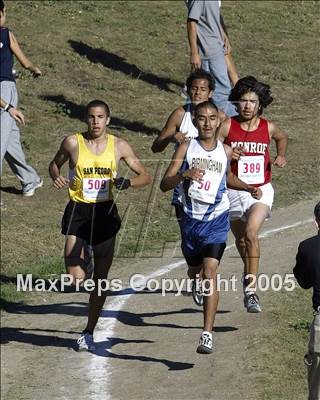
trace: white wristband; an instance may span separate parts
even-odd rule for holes
[[[6,103],[8,104],[4,107],[4,111],[7,111],[8,112],[10,108],[14,108],[13,107],[10,103]]]

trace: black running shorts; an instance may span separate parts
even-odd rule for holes
[[[105,241],[115,236],[119,230],[121,225],[121,221],[115,203],[112,201],[88,204],[84,203],[74,202],[70,200],[65,209],[61,225],[61,232],[65,235],[73,235],[84,240],[91,245],[96,245]]]
[[[227,244],[223,243],[214,243],[212,244],[208,244],[204,246],[201,250],[201,253],[198,254],[193,256],[189,256],[185,255],[186,263],[187,261],[188,266],[195,267],[201,265],[203,262],[203,258],[207,257],[216,259],[220,262]]]

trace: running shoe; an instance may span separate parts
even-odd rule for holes
[[[43,186],[43,181],[40,177],[39,181],[23,185],[22,190],[22,195],[25,197],[30,197],[34,195],[36,189],[37,189]]]
[[[197,348],[197,352],[201,354],[208,354],[212,353],[213,349],[213,340],[212,335],[211,333],[207,331],[203,331],[201,336],[199,340],[199,344]]]
[[[261,308],[259,300],[259,298],[256,293],[252,293],[250,294],[245,294],[244,299],[244,304],[247,309],[247,312],[252,313],[259,313],[262,311]]]
[[[77,343],[77,347],[78,351],[91,351],[95,349],[93,337],[93,335],[87,332],[88,333],[82,333],[80,337],[78,338]]]
[[[194,301],[198,306],[202,306],[203,304],[203,298],[201,281],[196,279],[194,279],[192,285],[192,296]]]

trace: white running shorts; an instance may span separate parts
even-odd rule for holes
[[[228,195],[230,203],[230,220],[240,219],[245,221],[247,212],[252,205],[258,202],[265,204],[269,207],[269,214],[266,218],[270,218],[271,214],[271,210],[273,202],[274,196],[274,190],[271,183],[267,183],[267,184],[260,186],[263,195],[260,200],[254,199],[249,192],[236,190],[232,189],[228,189]]]

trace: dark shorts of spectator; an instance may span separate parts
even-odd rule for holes
[[[61,225],[61,232],[65,235],[73,235],[86,241],[88,244],[95,245],[99,244],[115,236],[121,227],[121,220],[118,214],[116,204],[112,201],[88,204],[76,202],[70,200],[65,209]]]

